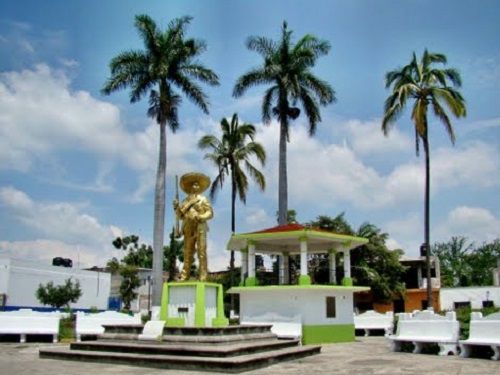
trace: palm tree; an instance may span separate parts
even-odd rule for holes
[[[428,306],[432,309],[432,292],[430,268],[430,235],[429,212],[430,200],[429,196],[430,188],[430,171],[428,129],[428,108],[431,107],[435,115],[444,126],[453,145],[456,141],[453,127],[446,110],[447,109],[457,118],[466,116],[465,100],[457,89],[461,87],[461,77],[457,70],[452,68],[439,68],[434,64],[447,64],[447,59],[445,55],[438,53],[429,53],[426,49],[419,62],[414,52],[411,62],[407,65],[399,69],[391,71],[386,74],[386,88],[392,87],[392,93],[386,100],[382,128],[385,135],[390,131],[391,127],[404,111],[407,102],[412,101],[413,105],[411,117],[414,124],[416,140],[416,151],[419,155],[419,144],[422,140],[425,154],[425,219],[424,247],[426,251],[427,279],[427,294]]]
[[[136,15],[135,25],[144,43],[145,50],[132,50],[123,52],[114,57],[110,63],[111,76],[104,85],[102,92],[107,95],[115,91],[130,87],[130,103],[137,102],[149,93],[149,101],[148,116],[153,117],[160,127],[159,159],[156,178],[154,210],[153,269],[153,306],[159,306],[161,300],[165,207],[166,140],[166,124],[174,133],[179,126],[178,109],[182,98],[173,88],[178,89],[206,113],[208,113],[208,101],[206,95],[195,81],[197,80],[210,85],[218,85],[218,78],[215,73],[195,60],[206,48],[206,44],[202,41],[185,37],[185,29],[193,18],[185,17],[172,20],[165,31],[161,31],[148,15]]]
[[[198,144],[201,149],[208,149],[212,151],[205,155],[205,159],[211,160],[218,169],[218,174],[211,185],[210,192],[211,199],[214,199],[218,190],[222,189],[226,176],[229,176],[231,180],[231,231],[235,234],[235,211],[236,195],[245,204],[248,187],[248,179],[241,165],[242,163],[250,176],[263,191],[265,188],[265,177],[250,161],[250,157],[255,157],[263,167],[265,164],[266,154],[263,146],[259,143],[254,141],[256,130],[252,124],[239,124],[237,113],[234,113],[229,124],[226,118],[222,119],[220,123],[222,134],[220,139],[213,135],[205,135],[200,139]],[[231,249],[230,262],[230,267],[231,285],[233,285],[234,257],[234,251]],[[234,309],[234,299],[231,297],[231,309]]]
[[[318,57],[327,54],[330,49],[330,44],[326,41],[317,39],[315,36],[308,34],[302,37],[295,45],[292,41],[292,31],[288,30],[286,21],[282,28],[281,39],[277,42],[264,37],[251,36],[246,43],[247,48],[260,54],[264,60],[263,65],[252,69],[240,77],[237,81],[233,91],[233,97],[240,97],[251,87],[262,84],[271,85],[265,92],[262,104],[262,119],[265,124],[269,124],[272,116],[276,116],[280,124],[279,157],[279,188],[278,223],[282,225],[286,224],[288,207],[287,170],[286,155],[290,121],[297,119],[300,114],[300,110],[296,105],[300,102],[309,123],[309,135],[314,135],[317,123],[321,121],[319,106],[331,103],[335,100],[335,92],[328,83],[317,78],[311,71]]]

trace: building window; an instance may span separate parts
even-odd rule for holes
[[[454,308],[455,310],[461,308],[470,308],[471,306],[471,305],[470,301],[464,301],[462,302],[454,302]]]
[[[485,300],[487,301],[482,301],[482,304],[483,308],[495,307],[494,306],[494,301],[490,300]]]
[[[336,301],[335,297],[326,297],[326,317],[329,318],[335,318],[336,316]]]

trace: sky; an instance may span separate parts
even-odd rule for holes
[[[124,255],[112,247],[111,241],[117,236],[137,234],[143,242],[152,243],[154,183],[158,151],[158,126],[146,116],[147,100],[130,105],[127,89],[104,97],[100,91],[110,74],[108,62],[121,51],[144,48],[133,25],[135,15],[148,14],[164,29],[172,19],[186,15],[193,17],[186,36],[204,39],[208,48],[199,60],[219,74],[219,87],[203,87],[211,102],[208,116],[184,97],[179,112],[181,127],[175,134],[167,132],[167,189],[166,238],[173,224],[172,202],[176,175],[198,170],[214,178],[217,170],[204,159],[204,152],[197,148],[197,142],[204,134],[219,134],[219,122],[237,112],[241,121],[256,125],[257,139],[267,150],[267,163],[263,169],[267,182],[265,193],[251,185],[246,204],[237,203],[237,232],[249,232],[276,225],[278,162],[278,127],[275,119],[268,127],[262,123],[260,108],[265,86],[255,87],[236,100],[231,95],[237,77],[262,63],[260,56],[244,47],[248,36],[263,36],[278,40],[282,23],[287,20],[295,41],[309,32],[331,44],[330,54],[319,58],[313,72],[334,87],[338,102],[321,109],[322,120],[314,137],[308,137],[306,121],[301,116],[292,124],[288,149],[289,208],[296,210],[298,222],[306,223],[321,215],[334,216],[342,212],[355,229],[368,220],[389,234],[388,246],[403,249],[408,257],[417,256],[423,235],[424,158],[415,156],[414,128],[407,113],[397,122],[387,138],[380,131],[384,100],[389,94],[384,85],[384,73],[409,63],[413,52],[421,55],[425,49],[446,54],[449,66],[460,70],[468,112],[466,119],[452,120],[458,139],[453,147],[441,123],[430,117],[431,194],[431,243],[447,241],[453,236],[465,236],[478,244],[500,237],[500,35],[499,1],[438,0],[356,0],[346,1],[259,0],[199,1],[191,0],[147,1],[120,0],[50,1],[3,0],[0,5],[0,256],[37,260],[47,265],[54,256],[70,257],[77,267],[103,266],[111,257]],[[226,269],[230,255],[225,247],[230,235],[230,191],[226,185],[213,203],[216,216],[210,221],[209,244],[209,270]]]

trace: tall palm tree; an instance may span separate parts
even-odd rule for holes
[[[241,202],[246,203],[246,197],[248,189],[248,179],[242,167],[242,163],[250,176],[261,189],[265,190],[265,176],[252,164],[250,158],[255,157],[263,167],[265,165],[266,155],[264,148],[260,143],[254,141],[256,130],[252,124],[239,124],[237,113],[233,114],[230,124],[225,117],[221,120],[220,125],[222,131],[222,135],[220,139],[213,135],[205,135],[200,139],[198,144],[201,149],[208,149],[211,151],[205,155],[205,158],[211,161],[218,169],[218,174],[211,185],[210,192],[211,199],[214,199],[218,190],[222,189],[226,176],[229,176],[231,180],[231,232],[235,233],[235,206],[237,194]],[[230,266],[231,286],[234,282],[233,276],[234,266],[234,251],[231,249],[230,262]],[[234,309],[234,301],[231,297],[231,308]]]
[[[384,116],[382,122],[382,129],[385,135],[390,131],[391,127],[404,111],[406,105],[410,100],[413,104],[411,118],[414,124],[416,141],[416,151],[418,156],[420,140],[423,144],[425,155],[425,205],[424,214],[425,218],[424,241],[423,247],[425,247],[427,271],[427,298],[429,307],[433,308],[430,266],[430,224],[429,220],[430,196],[430,155],[428,133],[428,110],[430,106],[435,115],[444,126],[453,145],[456,141],[453,127],[447,112],[448,109],[456,118],[466,117],[466,110],[465,101],[458,89],[461,85],[461,77],[456,69],[436,67],[436,63],[446,65],[447,59],[444,54],[436,53],[431,53],[426,50],[418,61],[415,52],[410,63],[402,68],[391,71],[386,74],[386,88],[392,87],[392,92],[385,102]]]
[[[251,87],[262,84],[271,85],[265,92],[262,104],[262,118],[265,124],[270,123],[271,117],[275,115],[280,123],[279,158],[279,192],[278,223],[282,225],[286,224],[288,207],[287,170],[287,142],[289,138],[289,125],[291,120],[297,119],[301,111],[296,105],[300,103],[308,120],[309,126],[309,135],[314,135],[317,123],[321,121],[319,106],[331,103],[335,100],[335,93],[329,84],[315,76],[311,71],[318,57],[328,54],[331,45],[326,41],[317,39],[314,35],[306,34],[295,45],[292,41],[292,31],[287,30],[287,22],[283,22],[281,38],[277,42],[267,38],[254,36],[249,37],[246,43],[247,48],[260,54],[264,60],[263,65],[252,69],[241,76],[237,81],[233,91],[233,97],[240,97]]]
[[[115,91],[130,87],[130,100],[133,104],[149,94],[148,116],[153,117],[160,127],[159,159],[156,178],[154,210],[153,269],[153,306],[159,306],[161,301],[165,208],[166,139],[166,124],[174,133],[179,126],[178,109],[181,103],[181,97],[174,89],[178,89],[204,112],[208,114],[208,99],[196,80],[211,85],[218,85],[218,77],[214,72],[195,60],[207,47],[203,41],[185,37],[185,31],[192,18],[184,17],[172,20],[165,31],[160,30],[154,21],[147,15],[136,15],[135,25],[144,43],[145,50],[132,50],[123,52],[114,57],[110,63],[111,76],[104,85],[102,92],[107,95]]]

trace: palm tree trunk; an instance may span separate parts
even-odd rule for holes
[[[165,185],[166,163],[166,123],[163,121],[159,124],[160,128],[160,133],[159,156],[157,173],[156,178],[155,193],[154,216],[153,262],[153,270],[152,301],[153,306],[160,306],[161,302],[162,289],[163,285],[163,255],[164,233],[165,209]]]
[[[425,167],[426,171],[425,178],[425,190],[424,229],[424,233],[425,239],[424,243],[426,251],[426,268],[427,290],[427,294],[428,308],[431,309],[433,308],[432,292],[431,277],[430,252],[430,161],[428,135],[428,130],[426,125],[423,140],[425,155]]]
[[[236,184],[234,171],[234,167],[231,165],[231,185],[232,190],[231,199],[231,230],[233,235],[235,232],[235,213],[236,191]],[[235,257],[234,250],[231,250],[230,255],[230,285],[234,287],[234,267]],[[230,294],[230,308],[233,312],[235,309],[235,301],[234,294]]]
[[[287,224],[288,199],[287,180],[287,127],[286,114],[280,120],[280,129],[279,152],[279,177],[278,188],[279,192],[278,215],[278,224],[283,225]]]

